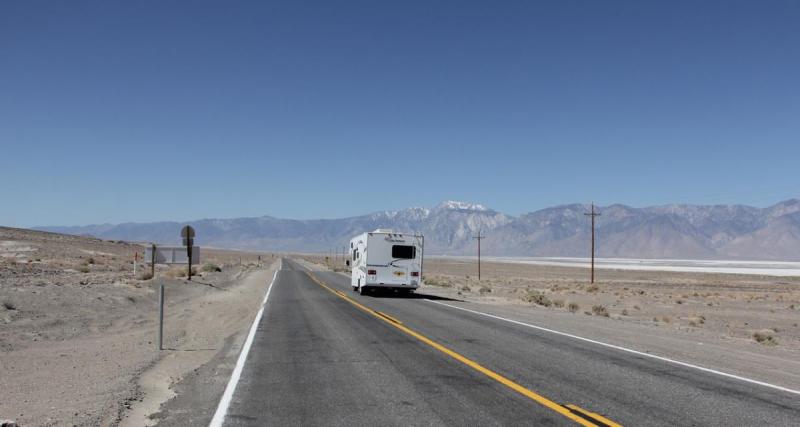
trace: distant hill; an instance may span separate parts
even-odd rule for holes
[[[396,211],[387,211],[347,218],[324,220],[292,220],[266,216],[254,218],[214,219],[180,222],[106,224],[75,227],[40,227],[36,229],[62,233],[132,241],[151,241],[169,244],[179,243],[178,232],[183,224],[191,224],[197,231],[197,244],[234,249],[323,252],[345,246],[353,235],[380,227],[425,234],[427,254],[454,255],[473,254],[475,244],[472,238],[480,228],[486,235],[482,248],[484,254],[500,256],[555,256],[584,257],[588,255],[590,232],[589,220],[582,214],[589,209],[588,205],[576,204],[553,207],[514,217],[477,204],[449,201],[432,208],[412,208]],[[793,199],[765,208],[736,205],[672,205],[637,208],[617,204],[599,208],[602,215],[597,220],[597,255],[603,257],[705,259],[800,260],[800,200]]]

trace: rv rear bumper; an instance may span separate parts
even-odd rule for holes
[[[420,286],[417,282],[405,283],[390,283],[370,282],[366,282],[364,286],[374,288],[384,288],[407,289],[416,289]]]

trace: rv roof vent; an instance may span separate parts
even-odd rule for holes
[[[393,233],[393,230],[391,229],[379,229],[381,228],[374,230],[374,233]]]

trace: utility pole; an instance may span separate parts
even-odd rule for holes
[[[592,201],[591,207],[591,211],[583,214],[586,216],[590,216],[591,220],[591,283],[594,284],[595,258],[595,217],[602,215],[595,211],[595,206]]]
[[[478,280],[480,283],[481,277],[481,240],[485,238],[482,234],[480,229],[478,235],[472,238],[477,240],[477,244],[478,264]]]

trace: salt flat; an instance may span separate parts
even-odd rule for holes
[[[736,274],[787,277],[800,277],[800,262],[758,261],[723,260],[690,260],[668,259],[634,259],[612,258],[595,258],[595,267],[600,269],[677,272],[704,273]],[[590,258],[546,257],[490,257],[482,257],[484,261],[550,266],[575,267],[583,267],[588,268],[590,264]],[[444,259],[465,259],[474,260],[476,257],[440,257]]]

